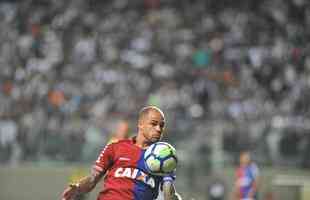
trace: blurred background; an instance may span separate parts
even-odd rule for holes
[[[185,199],[211,199],[207,191],[213,179],[222,180],[227,195],[222,199],[229,199],[234,177],[234,170],[238,163],[239,151],[251,150],[253,159],[259,167],[262,178],[259,199],[309,200],[310,166],[310,44],[310,2],[306,0],[263,0],[259,1],[239,0],[68,0],[0,0],[0,200],[30,199],[58,199],[70,177],[77,170],[87,173],[100,150],[109,140],[119,121],[124,120],[128,121],[130,136],[135,134],[138,111],[145,105],[158,105],[167,115],[167,127],[165,139],[176,147],[180,159],[177,175],[177,189]],[[305,179],[300,181],[300,175]]]

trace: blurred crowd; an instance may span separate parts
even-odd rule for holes
[[[310,166],[309,159],[310,139],[309,131],[310,63],[310,8],[308,0],[265,0],[259,1],[237,0],[206,1],[202,0],[85,0],[30,0],[26,1],[0,0],[0,163],[17,163],[21,161],[53,160],[68,161],[81,161],[85,144],[104,145],[107,141],[115,120],[127,118],[134,126],[138,111],[142,106],[150,104],[157,105],[166,112],[168,120],[168,139],[185,152],[182,156],[187,160],[186,155],[194,152],[202,156],[212,152],[212,136],[219,131],[223,134],[224,160],[230,162],[234,160],[236,153],[243,149],[250,149],[256,153],[256,158],[266,163]],[[135,132],[135,127],[131,127],[131,131]]]

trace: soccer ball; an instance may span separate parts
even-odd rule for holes
[[[145,165],[147,169],[151,174],[156,175],[162,176],[165,175],[172,173],[176,168],[177,164],[177,160],[176,151],[174,147],[169,144],[165,142],[157,142],[148,147],[144,155],[144,159]]]

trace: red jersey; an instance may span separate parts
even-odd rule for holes
[[[256,190],[256,186],[257,187],[255,182],[259,174],[259,171],[257,166],[253,163],[247,166],[241,167],[239,167],[236,171],[236,179],[237,177],[236,183],[239,189],[239,197],[241,200],[245,200],[250,199],[250,196],[249,195],[251,190]],[[255,192],[254,197],[251,198],[253,199],[257,199],[256,196],[257,195]]]
[[[171,176],[162,177],[149,174],[147,170],[143,159],[144,157],[145,150],[134,144],[134,139],[126,139],[115,143],[109,144],[102,150],[93,168],[100,173],[106,173],[106,174],[102,190],[99,194],[97,200],[151,200],[157,197],[160,184],[164,181],[173,181],[175,177]]]

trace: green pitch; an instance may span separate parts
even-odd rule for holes
[[[78,169],[82,169],[88,174],[90,166],[67,166],[61,165],[49,164],[45,166],[41,166],[31,165],[11,168],[9,167],[0,167],[0,200],[54,200],[59,199],[63,190],[69,181],[73,173]],[[187,173],[185,169],[181,167],[177,172],[177,191],[182,194],[184,200],[194,199],[197,200],[206,200],[206,185],[210,179],[208,176],[197,172],[198,174],[195,179],[198,184],[194,188],[189,181],[192,172]],[[310,172],[291,169],[278,169],[264,168],[260,170],[262,175],[261,186],[261,198],[268,191],[272,190],[275,191],[282,191],[288,195],[292,194],[290,187],[286,188],[278,189],[271,184],[277,174],[281,174],[306,177],[310,179]],[[225,168],[220,174],[224,177],[228,187],[228,192],[231,188],[233,179],[233,168]],[[293,199],[296,200],[306,200],[310,199],[310,185],[301,190],[300,199]],[[94,191],[90,195],[88,199],[91,200],[95,200],[100,187],[99,184]],[[205,171],[202,168],[201,172]]]
[[[69,183],[69,178],[79,166],[71,167],[69,166],[63,167],[60,166],[50,167],[24,166],[26,167],[13,167],[15,168],[1,167],[0,170],[0,200],[54,200],[61,199],[61,194],[65,187]],[[90,199],[96,199],[96,191],[98,191],[99,187],[94,191],[90,194]],[[86,167],[85,170],[90,171]]]

